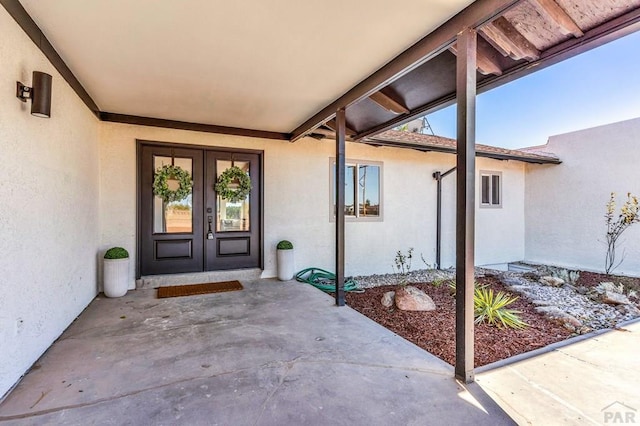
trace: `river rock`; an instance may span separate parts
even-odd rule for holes
[[[432,299],[425,293],[421,290],[412,286],[406,286],[398,288],[395,294],[395,304],[398,309],[406,311],[431,311],[436,309],[436,306]]]

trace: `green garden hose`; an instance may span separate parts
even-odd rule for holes
[[[310,284],[323,291],[328,293],[335,292],[335,284],[336,276],[331,272],[319,268],[311,267],[312,268],[307,268],[300,271],[295,275],[296,280],[299,282]],[[352,279],[345,280],[344,292],[365,292],[357,286],[357,282]]]

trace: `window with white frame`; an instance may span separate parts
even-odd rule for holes
[[[351,160],[347,160],[345,171],[345,215],[348,220],[373,221],[382,221],[382,191],[381,187],[382,177],[382,163],[374,162]],[[330,160],[330,171],[331,180],[330,184],[331,200],[331,218],[335,220],[336,204],[335,184],[336,178],[335,158]]]
[[[490,207],[497,208],[502,207],[502,172],[494,172],[482,171],[480,174],[480,207]]]

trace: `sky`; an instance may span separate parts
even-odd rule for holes
[[[484,93],[477,96],[476,127],[476,143],[509,148],[518,148],[545,144],[550,136],[640,117],[640,32],[637,32]],[[455,105],[431,114],[427,118],[435,135],[456,138],[456,114]]]

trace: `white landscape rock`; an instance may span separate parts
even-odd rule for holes
[[[384,294],[381,300],[381,304],[386,307],[389,308],[393,306],[394,304],[395,291],[391,291],[384,293]]]
[[[395,303],[398,309],[406,311],[432,311],[436,309],[436,306],[432,299],[425,293],[421,290],[412,286],[406,286],[398,288],[395,294]]]
[[[541,277],[539,281],[543,284],[552,287],[561,287],[565,282],[565,281],[559,278],[551,276],[543,276],[545,277]]]
[[[623,294],[615,292],[610,291],[606,291],[600,296],[600,300],[604,303],[612,305],[631,305],[630,300]]]

